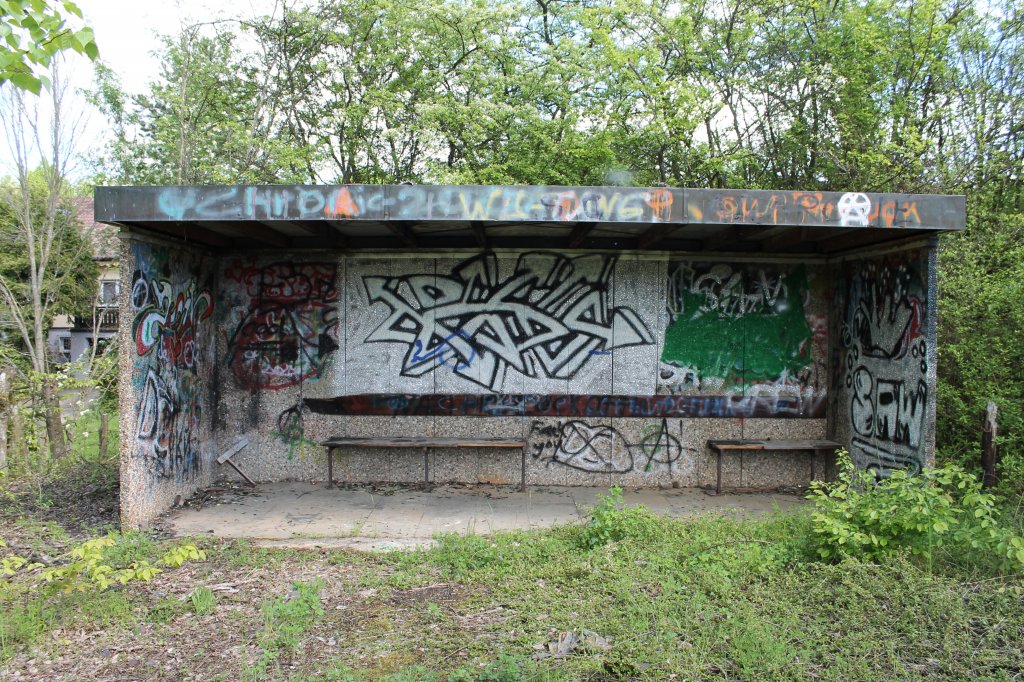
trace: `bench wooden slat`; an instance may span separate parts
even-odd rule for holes
[[[730,452],[797,451],[812,451],[816,456],[822,452],[832,452],[843,446],[839,443],[827,440],[738,440],[719,439],[707,441],[707,446],[717,454],[717,469],[716,494],[722,494],[722,462],[723,454]],[[812,458],[812,481],[815,477],[816,463]]]
[[[357,447],[392,448],[434,448],[457,447],[493,447],[522,448],[527,444],[524,440],[506,439],[490,439],[486,438],[470,439],[435,438],[370,438],[348,437],[336,437],[322,441],[321,445],[328,447],[342,447],[346,446]]]
[[[834,450],[842,447],[840,443],[824,440],[707,440],[708,446],[714,450]]]

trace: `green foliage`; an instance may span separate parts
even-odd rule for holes
[[[582,547],[586,549],[594,549],[629,538],[641,541],[655,536],[661,520],[644,506],[626,507],[623,502],[621,487],[613,486],[606,494],[599,496],[599,503],[590,511],[590,517],[579,538]]]
[[[942,460],[977,469],[980,462],[980,431],[986,404],[990,399],[998,405],[999,445],[1002,456],[1000,490],[1004,495],[1018,498],[1024,494],[1024,403],[1019,398],[1024,392],[1024,344],[1020,342],[1024,332],[1024,213],[1006,214],[994,212],[983,197],[972,197],[968,231],[943,239],[940,262],[941,308],[938,345],[939,359],[937,421],[938,456]]]
[[[48,0],[0,0],[0,88],[8,81],[12,86],[38,94],[42,86],[50,87],[49,79],[37,72],[37,67],[46,67],[58,52],[71,50],[85,55],[93,61],[99,56],[92,29],[87,27],[73,29],[67,26],[67,20],[60,12],[82,19],[82,12],[72,0],[62,0],[58,3],[52,3]]]
[[[262,654],[256,665],[247,671],[247,677],[254,679],[263,679],[267,674],[270,664],[280,659],[288,660],[299,647],[301,635],[311,626],[314,618],[324,616],[324,611],[321,601],[320,593],[323,588],[323,582],[318,579],[310,582],[299,581],[292,584],[292,590],[289,594],[264,602],[261,611],[264,621],[264,627],[260,639]]]
[[[60,200],[53,217],[53,244],[48,265],[41,282],[41,295],[49,304],[43,328],[48,330],[54,313],[90,316],[97,289],[98,271],[88,243],[80,231],[81,226],[75,208],[69,198]],[[9,179],[0,180],[0,275],[9,285],[29,325],[32,320],[30,277],[31,268],[24,219],[12,203],[21,200],[20,192]],[[30,220],[37,226],[46,223],[49,208],[46,172],[38,168],[27,177],[31,215]],[[0,329],[6,337],[4,345],[12,344],[13,349],[23,352],[25,347],[20,343],[21,333],[7,310],[0,317]],[[35,249],[41,254],[48,237],[37,229]],[[15,357],[9,357],[22,366],[26,364]]]
[[[3,557],[0,591],[23,591],[34,577],[38,577],[42,582],[32,586],[48,593],[102,591],[116,585],[123,585],[136,580],[148,582],[167,568],[176,568],[191,560],[201,561],[206,559],[205,553],[190,543],[179,545],[169,550],[153,563],[144,558],[137,558],[124,565],[125,554],[114,536],[87,540],[69,551],[61,564],[49,566],[14,555]],[[0,541],[0,546],[7,546]]]
[[[487,663],[483,670],[476,668],[465,668],[454,671],[446,678],[447,682],[515,682],[528,679],[536,679],[535,674],[531,674],[528,663],[515,657],[507,655],[502,655],[497,660]]]
[[[194,589],[189,597],[193,612],[198,616],[204,616],[212,613],[216,606],[217,600],[213,592],[208,588],[204,586],[199,586]]]
[[[834,483],[815,482],[808,496],[815,504],[813,530],[819,542],[818,553],[825,559],[853,556],[874,560],[903,549],[930,560],[940,548],[952,553],[970,555],[974,561],[990,560],[1001,570],[1024,571],[1024,538],[1001,526],[994,495],[982,491],[979,480],[952,464],[937,469],[927,468],[917,475],[898,470],[886,478],[876,480],[874,472],[855,468],[847,452],[840,451],[838,459],[841,472]]]

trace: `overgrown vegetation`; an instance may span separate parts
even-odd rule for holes
[[[827,560],[851,555],[873,561],[901,549],[931,561],[938,551],[943,550],[958,561],[998,571],[1019,572],[1024,570],[1024,538],[1001,523],[995,495],[983,492],[979,479],[954,465],[926,469],[913,476],[904,471],[896,471],[886,478],[878,479],[874,471],[855,468],[847,452],[842,449],[838,454],[839,472],[837,481],[830,483],[815,482],[809,496],[817,505],[813,517],[813,531],[820,544],[818,553]]]
[[[1024,638],[1024,578],[994,561],[965,558],[953,530],[923,553],[917,536],[895,536],[883,551],[820,553],[833,544],[810,509],[751,521],[709,516],[682,521],[662,518],[643,508],[628,508],[614,491],[597,506],[585,525],[482,536],[443,535],[434,549],[378,555],[267,549],[209,539],[195,539],[210,558],[114,592],[58,594],[56,601],[30,600],[7,618],[4,656],[11,671],[46,664],[50,676],[72,675],[87,661],[101,661],[98,673],[146,678],[166,675],[212,679],[403,680],[722,679],[1010,679],[1024,664],[1019,642]],[[969,477],[935,472],[929,480],[938,492],[921,493],[920,478],[884,482],[870,505],[862,499],[875,494],[865,486],[851,506],[857,510],[881,509],[882,490],[901,498],[951,494],[957,508],[987,508],[962,499],[977,487]],[[133,533],[103,551],[119,550],[119,561],[154,560],[173,545]],[[818,504],[817,513],[842,517],[845,490],[868,481],[840,481]],[[59,537],[44,527],[23,526],[20,544],[42,553]],[[69,651],[58,642],[83,629],[90,634]],[[186,638],[217,654],[180,650]],[[94,654],[100,650],[117,652],[115,663]]]
[[[96,607],[105,612],[108,607],[121,614],[124,606],[123,598],[103,596],[112,588],[138,581],[149,582],[169,568],[178,568],[187,562],[205,560],[207,554],[192,543],[175,544],[156,554],[156,545],[145,540],[145,536],[136,533],[126,535],[114,534],[81,542],[68,551],[54,557],[45,556],[43,551],[28,552],[34,556],[27,557],[9,547],[6,541],[0,540],[0,608],[6,616],[0,624],[0,658],[7,659],[16,647],[30,645],[36,637],[55,625],[77,621],[77,612],[86,607]]]

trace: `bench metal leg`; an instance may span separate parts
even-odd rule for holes
[[[424,447],[423,449],[424,463],[424,478],[425,490],[430,490],[429,479],[429,465],[428,448]]]
[[[328,472],[326,489],[329,489],[333,487],[333,461],[335,448],[331,447],[328,447],[327,454],[327,472]]]
[[[722,495],[722,451],[718,449],[717,454],[717,472],[716,491],[716,495]]]
[[[526,489],[526,476],[527,448],[525,445],[522,449],[522,461],[521,476],[520,491],[525,493]]]

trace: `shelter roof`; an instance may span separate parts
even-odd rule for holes
[[[877,193],[620,187],[389,185],[266,185],[258,186],[174,186],[96,187],[95,220],[133,231],[155,233],[220,249],[278,249],[331,248],[354,249],[547,248],[832,254],[866,246],[965,228],[964,196]]]

